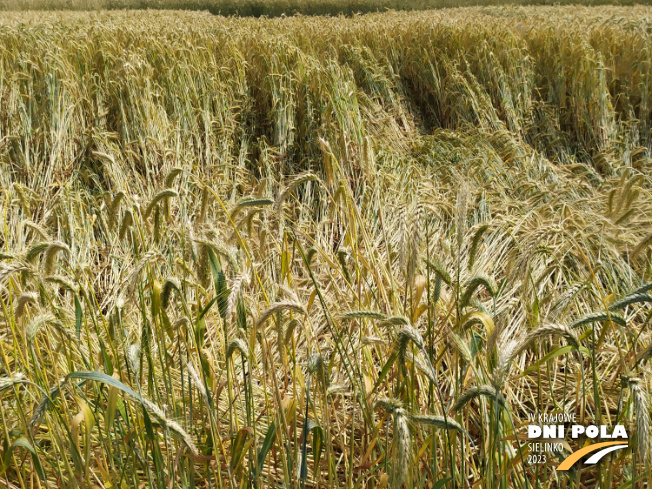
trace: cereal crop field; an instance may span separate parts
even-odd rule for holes
[[[0,11],[0,486],[11,488],[524,488],[644,487],[652,477],[651,399],[652,385],[652,8],[645,6],[488,6],[344,16],[222,17],[203,10]],[[575,424],[626,428],[628,449],[610,453],[598,465],[577,464],[567,471],[556,470],[561,461],[593,438],[556,440],[561,450],[535,454],[526,429],[531,413],[575,415]]]

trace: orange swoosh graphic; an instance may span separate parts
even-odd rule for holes
[[[616,445],[626,444],[622,441],[617,441],[615,442],[604,442],[590,445],[579,450],[573,453],[562,462],[556,469],[558,471],[566,471],[570,469],[574,463],[584,456],[590,453],[598,450],[605,447]]]

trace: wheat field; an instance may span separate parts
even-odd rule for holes
[[[9,488],[246,488],[567,488],[648,487],[652,449],[650,431],[652,260],[652,9],[645,7],[484,7],[339,17],[236,18],[180,11],[6,12],[0,14],[0,483]],[[554,470],[561,459],[531,465],[522,429],[529,413],[575,413],[581,422],[627,426],[631,450],[565,473]]]

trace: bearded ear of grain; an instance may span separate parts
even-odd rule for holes
[[[628,306],[633,304],[642,303],[648,303],[652,302],[652,296],[647,293],[635,293],[631,294],[609,306],[609,310],[616,310],[623,309]]]
[[[48,247],[49,243],[45,242],[41,242],[33,245],[29,248],[25,255],[25,260],[29,263],[33,264],[38,258]]]
[[[173,277],[169,277],[165,282],[162,289],[161,296],[161,305],[163,309],[167,309],[169,305],[172,296],[172,292],[175,291],[180,295],[182,294],[179,281]]]
[[[500,337],[504,328],[504,322],[500,321],[494,323],[494,328],[488,332],[487,339],[487,344],[486,349],[488,358],[491,358],[495,353],[496,348]]]
[[[26,292],[19,297],[16,303],[14,314],[15,318],[18,319],[24,314],[26,306],[29,304],[33,304],[37,302],[38,298],[38,294],[34,292]]]
[[[572,323],[571,328],[573,329],[578,328],[587,324],[598,322],[607,321],[611,321],[622,326],[626,326],[626,320],[621,316],[614,314],[610,314],[597,312],[585,316]]]
[[[144,219],[148,219],[151,213],[154,209],[161,201],[169,199],[175,197],[179,196],[177,192],[173,189],[168,188],[161,191],[154,196],[148,205],[144,214]]]
[[[351,275],[350,274],[346,261],[347,255],[348,257],[348,252],[344,250],[338,250],[337,254],[337,258],[343,272],[346,280],[348,283],[352,283]]]
[[[300,324],[298,319],[292,319],[286,323],[284,335],[283,336],[285,345],[288,346],[291,342],[296,327]]]
[[[650,437],[650,422],[649,403],[645,392],[641,384],[641,379],[632,377],[629,381],[629,385],[633,398],[636,417],[636,426],[637,446],[639,454],[645,463],[650,457],[650,452],[652,448]]]
[[[468,266],[468,270],[471,271],[475,262],[478,247],[480,243],[485,232],[489,229],[489,224],[483,225],[475,232],[471,242],[469,253]]]
[[[211,403],[203,381],[202,380],[191,362],[186,362],[186,367],[190,377],[195,386],[198,390],[206,402],[207,406],[211,406]]]
[[[371,311],[351,311],[345,313],[341,315],[341,318],[346,320],[363,319],[370,319],[382,321],[387,319],[386,315],[382,313]]]
[[[162,230],[162,226],[163,226],[160,208],[161,207],[157,206],[154,212],[154,224],[153,235],[155,243],[159,243],[161,239]]]
[[[391,414],[395,412],[395,411],[403,406],[403,404],[400,400],[393,398],[382,397],[378,398],[374,404],[374,409],[382,409]]]
[[[476,311],[472,313],[467,315],[462,318],[463,322],[462,324],[461,331],[469,331],[467,330],[476,324],[482,326],[486,333],[487,337],[489,337],[495,328],[495,324],[491,316],[485,311]]]
[[[450,343],[454,350],[458,352],[459,354],[467,364],[472,364],[473,360],[472,354],[470,349],[465,343],[462,338],[455,333],[450,327],[447,333],[447,337]]]
[[[45,251],[44,270],[46,275],[51,275],[54,270],[54,266],[57,254],[61,251],[66,251],[64,252],[70,253],[69,247],[65,244],[56,240],[48,245]]]
[[[164,182],[166,188],[171,188],[173,185],[176,178],[182,173],[183,169],[179,167],[174,167],[168,174],[165,179]]]
[[[0,377],[0,391],[3,391],[15,385],[25,382],[25,376],[21,373],[17,373],[10,377]]]
[[[329,143],[324,139],[320,137],[318,140],[323,157],[323,167],[326,180],[326,187],[332,192],[334,188],[336,173],[336,169],[338,165],[337,160],[330,147]]]
[[[44,313],[32,319],[32,320],[28,325],[25,332],[28,343],[32,343],[41,329],[46,326],[50,324],[56,326],[59,330],[63,331],[64,329],[62,324],[55,316],[50,313]]]
[[[230,359],[231,357],[236,351],[240,353],[244,359],[248,360],[249,349],[245,341],[239,338],[237,338],[230,341],[227,346],[226,353],[226,358]]]
[[[239,267],[237,262],[232,252],[232,251],[209,239],[203,240],[199,239],[194,241],[201,247],[203,247],[207,254],[209,249],[217,253],[221,257],[225,259],[234,272],[238,273]],[[206,234],[212,234],[211,232]]]
[[[493,278],[486,275],[477,275],[468,280],[465,290],[460,302],[462,308],[468,305],[475,291],[482,285],[487,291],[490,296],[494,297],[497,292],[497,286]]]
[[[130,369],[133,375],[138,375],[140,368],[140,349],[139,345],[135,344],[131,344],[128,348],[126,354],[127,362]]]
[[[124,214],[119,230],[119,239],[122,240],[124,239],[128,230],[134,223],[133,212],[129,209],[127,209]]]
[[[196,224],[199,225],[203,223],[206,217],[206,212],[207,214],[210,192],[208,186],[204,185],[202,189],[201,198],[200,211],[198,215],[197,214]]]
[[[443,282],[440,276],[437,275],[435,279],[435,284],[432,296],[432,301],[433,305],[437,304],[439,300],[441,295],[442,283]]]
[[[278,302],[273,304],[262,313],[259,317],[256,322],[256,327],[258,327],[264,323],[269,317],[278,312],[287,310],[298,313],[303,315],[307,314],[304,308],[301,304],[290,302]]]
[[[504,344],[500,344],[500,348],[497,340],[494,340],[492,351],[495,347],[496,353],[496,363],[492,373],[492,385],[498,390],[502,389],[511,369],[511,364],[519,352],[519,341],[515,340],[511,340]]]
[[[652,243],[652,234],[649,234],[649,235],[642,239],[636,247],[632,250],[631,255],[630,255],[632,259],[634,259]]]
[[[24,214],[29,218],[31,218],[31,198],[27,195],[26,188],[17,183],[13,183],[12,188],[18,197],[19,202]]]
[[[50,275],[45,277],[45,281],[52,284],[65,289],[73,293],[79,293],[79,287],[67,278],[61,275]]]
[[[551,323],[547,323],[531,332],[518,342],[516,347],[510,353],[508,356],[511,360],[526,349],[535,341],[549,337],[561,337],[570,345],[579,351],[580,347],[579,340],[572,329],[564,325]]]
[[[111,230],[115,229],[116,223],[119,215],[121,202],[126,198],[126,194],[121,191],[116,194],[111,203],[109,207],[108,216],[109,217],[108,224]]]
[[[230,216],[231,220],[234,220],[240,212],[244,209],[254,207],[263,207],[268,206],[274,204],[274,200],[264,198],[258,199],[247,197],[237,202],[235,208],[232,212]]]
[[[314,257],[317,253],[317,251],[315,248],[311,248],[306,252],[306,256],[307,266],[310,268],[312,264],[312,261]]]
[[[184,317],[181,317],[176,320],[172,325],[173,330],[177,330],[181,328],[182,326],[186,326],[189,322],[188,318]]]
[[[428,268],[432,270],[443,282],[450,286],[452,285],[452,280],[450,275],[443,265],[439,261],[433,260],[425,260]]]
[[[43,240],[47,241],[51,241],[49,234],[45,228],[39,224],[36,223],[30,220],[26,220],[24,223],[25,227],[31,229],[37,233]]]
[[[47,396],[43,396],[36,407],[32,416],[28,424],[29,429],[32,431],[40,424],[45,414],[54,401],[60,394],[61,386],[58,385],[51,387]]]
[[[390,398],[380,398],[375,402],[374,407],[383,409],[393,416],[394,424],[394,440],[398,447],[398,455],[393,470],[393,488],[400,488],[405,480],[410,466],[411,450],[411,437],[407,421],[407,416],[399,400]]]
[[[225,318],[230,318],[233,311],[237,311],[237,305],[242,299],[242,288],[244,283],[248,281],[245,273],[241,273],[236,276],[233,282],[230,293],[228,299]]]
[[[407,348],[410,342],[411,342],[421,351],[424,347],[423,339],[418,331],[413,327],[408,325],[398,332],[396,345],[400,367],[401,369],[405,369]],[[427,376],[434,381],[436,380],[431,372],[431,374]]]
[[[641,286],[635,290],[630,293],[629,295],[635,295],[642,294],[648,292],[652,289],[652,282],[651,282]]]
[[[480,386],[472,387],[463,392],[456,400],[452,408],[453,411],[458,411],[471,401],[479,396],[483,396],[491,400],[496,400],[503,408],[505,405],[505,400],[501,393],[493,386],[489,385],[482,385]]]
[[[191,436],[176,422],[166,417],[164,412],[156,405],[147,399],[141,397],[140,401],[147,412],[149,414],[162,426],[168,429],[182,440],[195,457],[200,454]]]
[[[634,215],[637,210],[638,209],[632,208],[622,214],[622,216],[618,218],[615,222],[616,225],[620,225],[624,224]]]
[[[535,341],[550,337],[561,337],[576,350],[580,350],[580,345],[579,340],[572,329],[564,325],[551,323],[547,323],[531,332],[519,340],[509,340],[506,345],[501,345],[498,352],[498,359],[494,374],[493,382],[495,387],[501,389],[508,375],[514,360],[519,354],[523,352]]]
[[[452,418],[436,415],[411,415],[410,420],[416,423],[421,424],[432,426],[443,429],[450,429],[465,433],[464,428]]]
[[[349,393],[350,390],[348,386],[340,384],[334,384],[332,385],[331,385],[327,388],[326,395],[330,397],[331,396],[341,395]]]
[[[318,379],[322,382],[325,390],[327,390],[330,384],[330,377],[325,363],[323,357],[319,354],[313,354],[308,358],[307,367],[308,373],[311,375],[317,374]]]
[[[620,195],[619,201],[615,211],[617,213],[622,210],[626,211],[638,194],[638,191],[633,188],[641,183],[646,179],[643,175],[636,175],[629,179],[625,185]]]
[[[568,344],[579,350],[580,346],[579,340],[573,331],[565,325],[549,323],[551,324],[545,324],[528,334],[518,348],[521,351],[534,341],[546,337],[557,337],[559,336],[565,339]]]
[[[379,326],[385,327],[394,326],[398,326],[409,325],[409,320],[402,316],[395,316],[389,317],[380,321]]]
[[[411,437],[405,411],[401,408],[395,410],[394,414],[395,426],[395,430],[398,447],[398,456],[396,462],[394,477],[394,488],[400,488],[407,477],[407,473],[411,465]]]
[[[575,284],[560,295],[556,302],[552,306],[546,320],[553,322],[559,319],[559,318],[572,301],[576,299],[581,292],[587,288],[584,284]]]
[[[422,337],[418,330],[411,325],[407,325],[398,332],[399,344],[403,344],[407,345],[407,341],[412,341],[418,349],[422,349],[424,346],[424,342]]]
[[[435,378],[433,369],[427,360],[427,358],[424,353],[423,350],[419,350],[418,352],[410,357],[410,361],[414,364],[421,373],[425,375],[427,379],[435,385],[437,384],[437,379]],[[363,339],[363,344],[383,343],[383,340],[379,339],[375,341],[369,342],[368,339],[366,343]]]
[[[297,187],[303,183],[310,181],[318,180],[318,176],[311,172],[305,172],[295,176],[291,181],[287,183],[283,190],[279,195],[274,204],[274,212],[279,213],[284,202],[289,194]]]
[[[26,263],[16,262],[18,263],[4,264],[0,264],[0,283],[4,283],[10,276],[17,272],[25,272],[32,275],[36,272],[30,264]]]

